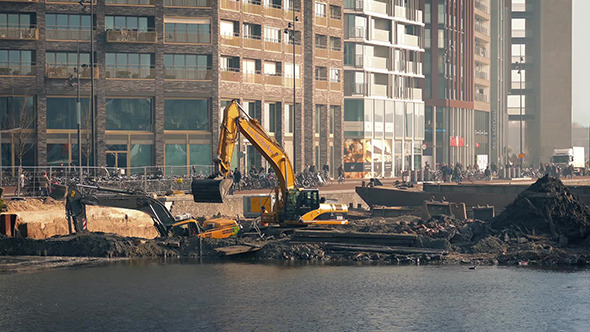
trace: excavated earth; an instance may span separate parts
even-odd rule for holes
[[[324,243],[304,243],[294,241],[289,232],[279,232],[275,229],[268,229],[264,240],[250,231],[243,236],[219,240],[187,238],[152,238],[125,236],[102,232],[90,232],[73,235],[60,235],[44,239],[0,237],[0,256],[41,256],[117,258],[152,257],[203,257],[209,259],[221,259],[215,248],[244,244],[261,247],[260,250],[240,257],[253,260],[300,260],[320,262],[372,262],[390,264],[412,264],[423,263],[446,264],[487,264],[544,266],[567,265],[590,266],[590,208],[577,200],[558,179],[543,177],[524,191],[498,216],[490,222],[474,220],[457,220],[448,216],[437,216],[426,220],[413,216],[404,216],[391,218],[375,217],[363,217],[361,213],[356,213],[356,218],[350,221],[350,225],[333,227],[334,231],[362,233],[399,234],[415,235],[417,239],[416,248],[435,249],[439,251],[427,250],[422,253],[407,254],[345,250],[335,251]],[[243,222],[244,229],[249,229],[250,222]],[[122,222],[117,216],[111,222]],[[58,203],[49,201],[44,203],[49,205]]]

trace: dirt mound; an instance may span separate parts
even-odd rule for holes
[[[514,230],[526,234],[546,234],[554,238],[565,237],[569,243],[578,243],[590,235],[590,208],[580,202],[563,184],[559,179],[551,178],[546,175],[538,180],[524,191],[498,216],[492,221],[492,228],[499,230]]]
[[[10,200],[6,201],[8,208],[8,212],[34,211],[57,210],[65,210],[64,202],[58,201],[48,197],[48,198],[42,200],[40,199],[30,199],[14,200]]]

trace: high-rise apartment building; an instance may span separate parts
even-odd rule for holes
[[[425,82],[426,122],[426,143],[425,158],[435,164],[454,164],[458,162],[466,166],[477,164],[484,168],[490,161],[490,75],[491,69],[490,52],[491,48],[490,27],[490,4],[488,0],[465,1],[454,1],[450,0],[438,1],[428,0],[425,5],[426,40],[425,73],[427,78]]]
[[[329,164],[336,169],[342,157],[342,51],[343,25],[342,0],[307,1],[297,0],[162,0],[97,0],[80,5],[78,0],[0,0],[0,113],[4,129],[25,126],[32,133],[22,145],[26,147],[22,164],[55,165],[77,163],[76,76],[80,76],[83,165],[91,154],[89,141],[91,77],[94,72],[96,152],[96,163],[128,169],[139,166],[176,166],[179,173],[188,172],[191,165],[209,166],[217,145],[221,110],[231,99],[239,99],[247,112],[262,123],[266,130],[283,144],[289,155],[296,158],[297,169],[302,169],[304,164]],[[241,142],[234,159],[236,165],[247,167],[263,164],[255,149],[246,142]],[[3,133],[2,158],[4,166],[18,164],[19,148],[13,133]],[[30,114],[19,121],[5,122],[19,113]],[[93,44],[91,40],[92,26],[95,31]],[[92,56],[96,69],[90,69]]]
[[[511,38],[512,42],[511,89],[508,98],[509,126],[509,141],[507,145],[513,154],[525,153],[524,163],[536,164],[549,162],[554,148],[566,148],[571,146],[572,127],[571,123],[572,115],[572,0],[512,0]]]
[[[424,54],[424,43],[423,2],[416,0],[345,0],[344,5],[344,117],[343,125],[344,137],[344,169],[349,177],[382,177],[401,176],[402,172],[421,169],[424,132],[424,103],[422,99],[422,58]]]

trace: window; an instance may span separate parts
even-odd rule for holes
[[[346,99],[344,101],[344,121],[358,122],[362,122],[364,119],[364,100]]]
[[[164,6],[177,7],[200,7],[207,8],[211,7],[211,1],[209,0],[165,0],[164,2]]]
[[[341,42],[341,38],[337,37],[332,37],[331,35],[330,40],[330,50],[336,51],[340,51],[342,43]]]
[[[264,33],[264,40],[268,42],[281,43],[281,29],[266,27],[265,26]]]
[[[0,76],[4,75],[9,76],[32,76],[35,74],[35,70],[34,51],[16,50],[0,50]]]
[[[220,67],[221,71],[230,71],[239,72],[240,70],[240,58],[238,57],[222,56],[220,58]]]
[[[91,78],[90,65],[90,53],[79,53],[79,64],[78,61],[78,54],[74,52],[46,52],[46,72],[48,77],[53,78],[67,78],[76,76],[76,69],[79,65],[80,73],[80,78]]]
[[[326,3],[318,2],[316,2],[315,5],[315,15],[318,17],[326,17]]]
[[[210,72],[212,64],[212,55],[206,55],[176,54],[164,54],[165,76],[166,79],[176,79],[199,80],[206,80],[211,79]]]
[[[244,23],[243,28],[243,34],[244,38],[255,39],[259,40],[261,39],[261,35],[262,29],[261,25],[246,23]]]
[[[26,97],[0,96],[0,126],[4,129],[19,128],[27,128],[31,129],[35,128],[35,107],[34,98],[28,96]],[[24,113],[20,111],[24,109]]]
[[[265,110],[264,119],[264,127],[269,133],[273,133],[276,132],[276,119],[278,112],[280,109],[280,103],[265,103],[264,105],[265,107],[264,112]]]
[[[152,131],[152,124],[153,120],[152,111],[152,98],[106,98],[106,130],[127,130]]]
[[[154,24],[153,22],[153,18],[144,17],[126,16],[105,16],[105,26],[106,30],[126,30],[147,31],[153,29]]]
[[[341,18],[341,7],[339,6],[334,5],[330,5],[330,18],[340,20]]]
[[[21,28],[27,28],[34,27],[35,23],[34,21],[35,17],[33,15],[29,14],[5,13],[0,13],[0,31],[4,32],[4,31]]]
[[[90,40],[91,23],[91,19],[90,15],[66,14],[46,14],[46,30],[48,40]]]
[[[316,67],[315,70],[315,80],[326,81],[327,81],[327,68],[325,67]]]
[[[77,129],[77,113],[76,98],[47,97],[47,129]],[[82,127],[84,128],[88,119],[87,116],[89,112],[89,98],[80,98],[81,108],[81,117],[80,122]]]
[[[284,74],[285,72],[285,77],[292,78],[293,78],[293,64],[291,63],[286,63],[285,65],[285,69]],[[299,64],[296,64],[295,67],[295,78],[299,78],[300,74],[300,69]]]
[[[336,113],[339,113],[341,107],[336,105],[332,105],[330,106],[329,121],[329,134],[332,135],[334,134],[335,128],[335,117]]]
[[[325,35],[316,34],[315,37],[315,47],[318,48],[323,49],[327,49],[327,36]]]
[[[164,130],[209,130],[209,100],[194,100],[168,99],[164,103]]]
[[[221,22],[220,20],[220,35],[226,37],[230,37],[239,36],[239,22],[222,20]]]
[[[327,107],[326,105],[316,104],[315,111],[315,134],[320,134],[321,118],[321,114],[327,111]]]
[[[336,82],[334,83],[340,82],[340,69],[335,68],[331,68],[330,71],[330,82]]]
[[[291,104],[285,104],[284,109],[284,117],[285,133],[287,134],[291,134],[293,133],[294,123],[294,114],[293,105]]]
[[[204,43],[208,44],[211,43],[211,26],[210,19],[206,18],[201,19],[195,18],[174,18],[164,17],[165,27],[165,42],[172,43]]]
[[[283,65],[279,62],[266,61],[264,64],[264,73],[265,75],[274,76],[281,76],[282,74],[281,65]]]
[[[131,78],[150,79],[154,78],[153,72],[154,54],[124,53],[106,53],[106,78]]]

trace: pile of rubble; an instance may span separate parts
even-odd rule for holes
[[[546,176],[538,180],[518,196],[516,200],[512,203],[498,216],[494,220],[491,225],[493,229],[504,232],[513,238],[524,234],[539,235],[545,235],[557,240],[562,244],[578,244],[590,236],[590,208],[578,200],[563,184],[559,179]]]

